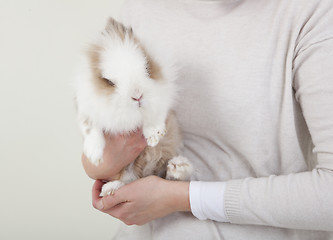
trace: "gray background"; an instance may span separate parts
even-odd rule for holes
[[[95,210],[91,204],[91,188],[93,181],[86,176],[82,167],[80,158],[82,140],[76,122],[73,101],[73,90],[70,84],[84,47],[93,40],[104,26],[108,16],[117,17],[123,1],[117,0],[42,0],[0,0],[0,162],[0,239],[6,240],[15,239],[81,239],[109,239],[119,222],[110,217]]]

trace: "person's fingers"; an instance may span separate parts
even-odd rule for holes
[[[108,214],[122,221],[126,224],[129,225],[133,225],[134,223],[134,222],[129,220],[131,220],[131,215],[133,215],[134,214],[130,213],[128,207],[130,203],[126,202],[121,202],[123,203],[120,203],[115,206],[108,211]]]
[[[117,192],[120,190],[117,190],[114,194],[105,196],[104,197],[100,197],[100,193],[103,185],[104,183],[100,180],[96,180],[93,186],[92,193],[92,202],[93,206],[97,209],[105,212],[109,210],[122,203],[128,202],[128,201],[123,199],[122,195]]]
[[[114,194],[113,194],[103,197],[103,206],[105,210],[108,210],[113,208],[123,203],[129,202],[129,201],[124,199],[122,195],[122,194],[119,193],[120,190],[119,189],[115,191]],[[123,186],[122,188],[126,187],[127,186]]]
[[[104,133],[105,140],[107,144],[111,145],[115,145],[115,144],[122,147],[130,145],[138,145],[139,142],[144,148],[146,144],[146,141],[144,135],[143,137],[142,129],[140,128],[135,131],[128,134],[120,134],[114,135],[106,133]]]
[[[92,202],[93,206],[97,209],[102,210],[104,209],[103,199],[100,197],[100,193],[103,185],[103,182],[100,180],[96,180],[93,186],[92,191]]]

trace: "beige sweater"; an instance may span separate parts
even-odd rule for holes
[[[175,107],[184,133],[185,146],[184,153],[194,164],[197,170],[193,180],[227,182],[224,199],[225,215],[231,223],[221,223],[209,220],[201,221],[189,213],[175,213],[141,227],[122,227],[117,239],[244,239],[248,240],[271,239],[333,239],[328,231],[333,231],[333,0],[327,0],[190,0],[131,0],[125,3],[123,21],[134,29],[140,39],[156,57],[175,60],[180,70],[178,82],[180,89],[179,104]]]

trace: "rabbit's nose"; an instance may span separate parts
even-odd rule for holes
[[[132,100],[140,102],[142,98],[142,94],[140,97],[132,97]]]

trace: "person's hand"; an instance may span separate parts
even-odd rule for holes
[[[104,182],[97,180],[94,185],[92,192],[92,202],[94,207],[99,210],[121,220],[128,225],[142,225],[154,219],[162,217],[176,211],[190,211],[189,194],[189,182],[170,181],[154,176],[149,176],[135,181],[120,188],[112,195],[101,197],[99,195]]]
[[[146,141],[142,133],[141,129],[137,130],[137,131],[130,134],[118,135],[111,135],[105,134],[105,145],[103,157],[103,162],[96,166],[89,161],[83,153],[82,156],[82,163],[85,170],[88,176],[94,179],[112,180],[112,178],[118,174],[121,170],[123,168],[135,160],[147,145]]]

